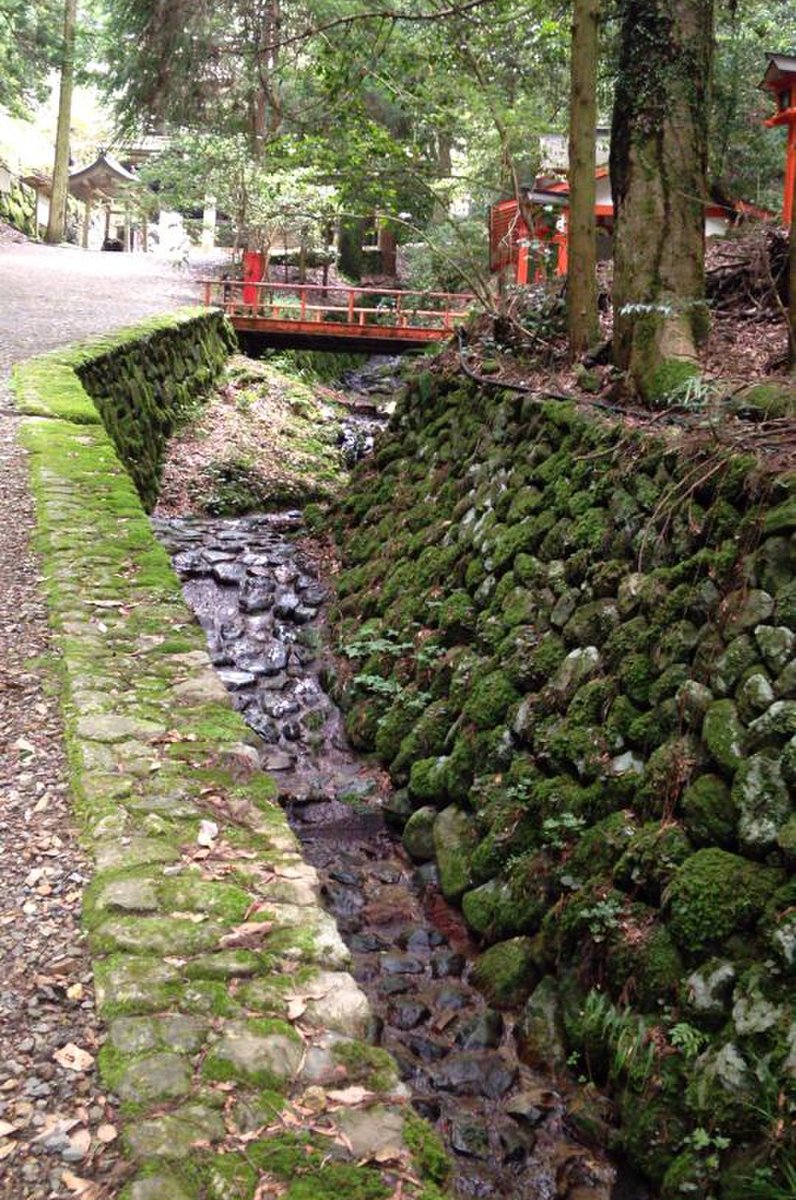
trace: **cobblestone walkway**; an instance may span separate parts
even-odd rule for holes
[[[33,520],[25,457],[16,440],[7,378],[13,364],[42,351],[196,301],[190,278],[150,259],[23,244],[0,246],[0,673],[0,941],[0,1196],[4,1200],[37,1200],[61,1196],[110,1197],[117,1193],[122,1174],[114,1148],[118,1133],[114,1112],[103,1094],[94,1067],[98,1039],[89,963],[79,926],[82,892],[88,869],[72,824],[53,657],[36,558],[29,543]]]

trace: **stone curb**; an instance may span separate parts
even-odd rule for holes
[[[156,542],[127,472],[72,379],[68,391],[77,404],[76,419],[62,420],[46,388],[52,377],[33,360],[24,374],[23,406],[48,416],[25,420],[20,437],[29,451],[47,596],[62,664],[67,742],[78,821],[97,868],[85,896],[84,917],[94,958],[97,1009],[109,1032],[98,1059],[104,1083],[120,1100],[134,1177],[124,1190],[125,1200],[181,1200],[257,1196],[387,1198],[403,1180],[403,1196],[439,1196],[435,1182],[421,1180],[430,1134],[409,1110],[391,1058],[363,1041],[369,1018],[368,1002],[346,969],[350,959],[333,922],[319,905],[316,871],[304,863],[269,780],[256,770],[256,754],[211,667],[200,630],[186,608],[165,551]],[[126,353],[136,354],[134,330],[126,335]]]

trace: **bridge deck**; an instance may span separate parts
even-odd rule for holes
[[[311,348],[332,350],[399,353],[445,339],[466,315],[474,296],[461,293],[421,292],[307,284],[292,285],[269,282],[256,283],[221,280],[203,280],[205,305],[223,308],[244,342],[263,348]]]

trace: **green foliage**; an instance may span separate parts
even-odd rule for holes
[[[33,103],[43,99],[47,91],[47,73],[56,65],[63,19],[63,3],[59,0],[1,0],[0,5],[0,109],[6,108],[15,116],[26,115]]]

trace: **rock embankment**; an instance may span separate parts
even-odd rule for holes
[[[792,1164],[796,1025],[794,1018],[796,787],[796,500],[791,476],[763,480],[757,464],[698,440],[652,434],[568,405],[492,392],[426,372],[414,381],[372,460],[360,466],[335,518],[344,558],[334,619],[342,652],[351,662],[336,683],[354,743],[377,752],[400,788],[392,803],[409,851],[418,861],[435,859],[444,896],[459,903],[472,930],[488,945],[475,969],[492,1004],[527,1002],[523,1024],[528,1061],[547,1061],[551,1031],[561,1030],[578,1071],[610,1086],[616,1098],[624,1146],[632,1160],[672,1198],[686,1190],[741,1199]]]

